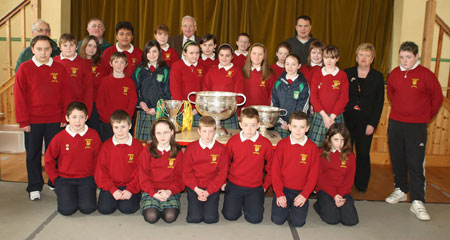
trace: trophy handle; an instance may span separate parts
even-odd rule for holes
[[[190,92],[187,97],[187,99],[190,103],[195,104],[195,102],[191,101],[190,98],[191,95],[196,94],[195,90],[194,92]]]
[[[243,101],[240,103],[236,105],[238,106],[242,106],[246,101],[246,96],[244,94],[238,93],[237,96],[239,96],[243,97]]]
[[[280,116],[286,116],[288,112],[286,109],[280,109]],[[284,110],[284,114],[282,113]]]
[[[167,115],[168,117],[169,113],[165,110],[167,109],[163,106],[164,105],[164,101],[163,104],[159,103],[162,101],[158,101],[157,103],[157,107],[158,107],[162,110],[163,114]]]

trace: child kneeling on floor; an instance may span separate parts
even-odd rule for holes
[[[291,113],[288,126],[291,133],[289,137],[282,139],[278,144],[273,158],[272,173],[272,181],[274,192],[275,192],[272,205],[272,214],[271,219],[275,224],[282,225],[288,218],[294,227],[300,227],[305,224],[309,205],[308,199],[316,184],[319,168],[319,150],[315,143],[306,137],[306,132],[309,130],[308,117],[306,113],[298,110]]]
[[[354,200],[351,196],[356,167],[356,163],[355,156],[352,151],[349,132],[344,124],[333,123],[327,133],[326,139],[323,141],[320,160],[320,167],[319,176],[316,188],[317,194],[317,201],[314,205],[314,208],[324,222],[331,224],[336,224],[341,223],[347,226],[357,225],[359,221],[357,212],[354,204]]]
[[[182,177],[183,157],[183,153],[180,146],[175,141],[175,128],[171,121],[165,116],[154,121],[151,128],[152,141],[141,153],[139,159],[139,181],[143,194],[141,203],[142,213],[146,222],[155,223],[161,218],[168,223],[174,222],[177,218],[180,212],[180,196],[185,187]]]
[[[88,214],[93,212],[97,209],[96,198],[96,193],[97,187],[94,178],[97,156],[100,150],[101,144],[101,140],[96,131],[88,127],[85,123],[88,119],[87,108],[84,103],[78,102],[73,102],[68,105],[66,112],[66,120],[70,123],[64,130],[59,133],[52,139],[45,155],[45,168],[50,180],[55,184],[55,190],[57,197],[58,212],[64,215],[72,215],[78,210],[83,213]]]
[[[114,135],[104,143],[98,156],[95,178],[97,184],[100,189],[98,204],[98,209],[101,214],[110,214],[119,209],[121,213],[131,214],[137,211],[140,207],[139,203],[141,198],[140,188],[138,180],[138,157],[143,148],[142,144],[129,133],[131,126],[131,119],[127,112],[123,110],[117,110],[110,116],[110,121]]]

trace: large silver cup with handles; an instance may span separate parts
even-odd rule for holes
[[[277,123],[280,116],[286,116],[287,114],[287,110],[281,108],[269,106],[261,105],[254,105],[252,106],[248,106],[248,108],[253,108],[257,110],[260,120],[260,126],[259,130],[260,134],[266,137],[271,138],[276,137],[274,136],[277,136],[267,129],[269,128],[273,128]]]
[[[183,103],[183,101],[177,100],[165,100],[164,103],[164,113],[169,117],[170,121],[174,124],[176,133],[181,132],[181,128],[179,124],[177,123],[176,118],[183,112],[180,112],[180,108],[182,107]]]
[[[198,112],[203,116],[210,116],[214,118],[216,122],[216,136],[220,137],[225,136],[229,136],[228,132],[221,126],[220,121],[229,118],[236,112],[237,106],[241,106],[245,103],[246,99],[245,95],[239,93],[218,91],[201,91],[199,92],[192,92],[188,94],[187,98],[190,102],[194,104]],[[237,95],[243,98],[243,100],[241,103],[237,103],[236,99]],[[190,99],[191,95],[196,95],[196,99],[195,103]]]

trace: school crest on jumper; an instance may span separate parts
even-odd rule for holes
[[[127,96],[127,95],[129,88],[125,86],[121,87],[123,88],[123,93],[122,94],[126,96]]]
[[[132,58],[132,65],[134,66],[136,62],[137,59],[136,58]]]
[[[259,86],[264,87],[265,87],[265,85],[266,81],[261,77],[261,81]]]
[[[170,60],[171,54],[170,53],[166,53],[165,56],[165,60]]]
[[[95,75],[97,68],[97,66],[91,66],[91,70],[93,74],[94,73]]]
[[[260,149],[262,145],[254,145],[254,150],[253,154],[259,154],[260,153]]]
[[[175,158],[169,158],[169,164],[168,168],[174,168],[174,166]]]
[[[300,154],[301,159],[300,163],[302,164],[306,164],[306,159],[307,161],[308,154]]]
[[[232,75],[233,71],[228,71],[226,77],[232,77]]]
[[[134,163],[134,154],[128,154],[128,163]]]
[[[419,80],[418,78],[412,78],[412,83],[411,88],[417,88],[417,84]]]
[[[66,144],[65,148],[67,152],[68,150],[69,152],[69,144]]]
[[[71,76],[76,77],[77,77],[77,74],[78,68],[76,68],[72,67],[71,70]]]
[[[91,147],[92,139],[85,139],[85,144],[86,142],[85,149],[90,149]]]
[[[209,163],[213,164],[217,164],[217,159],[219,155],[217,154],[212,154],[210,155],[211,157],[211,162]]]
[[[340,167],[342,168],[346,168],[346,161],[341,161],[341,163]]]
[[[340,81],[338,80],[333,80],[332,89],[335,90],[339,90],[340,88]]]
[[[203,75],[203,69],[197,69],[198,75],[200,77],[204,76]]]
[[[50,82],[54,83],[58,83],[58,73],[50,73],[50,74],[52,77],[52,81]]]

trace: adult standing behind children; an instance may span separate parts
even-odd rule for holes
[[[37,36],[45,36],[50,37],[51,33],[50,25],[42,19],[38,19],[32,26],[32,38],[33,38]],[[33,57],[34,53],[33,54],[32,49],[31,45],[30,45],[21,52],[18,58],[16,65],[15,72],[17,72],[20,65],[26,61],[30,60]],[[52,40],[50,41],[52,50],[51,53],[51,57],[54,57],[60,54],[60,51],[57,45],[57,43]]]
[[[30,194],[30,200],[40,199],[40,192],[44,183],[42,175],[41,155],[43,138],[45,141],[45,149],[47,149],[52,138],[59,132],[66,121],[64,112],[66,107],[70,101],[69,86],[69,78],[63,65],[54,61],[51,57],[52,49],[51,44],[52,40],[47,36],[36,36],[31,42],[31,48],[34,54],[31,60],[24,62],[17,71],[14,88],[14,100],[16,112],[16,120],[20,128],[24,131],[25,139],[26,159],[28,182],[27,192]]]
[[[201,38],[195,35],[195,34],[197,30],[197,27],[195,18],[191,16],[187,15],[182,18],[182,27],[181,25],[182,34],[172,37],[169,38],[169,45],[175,49],[178,55],[178,56],[182,56],[182,52],[184,44],[190,40],[199,43],[200,39]]]
[[[311,31],[312,27],[312,21],[310,17],[305,15],[297,17],[295,29],[297,34],[293,37],[286,40],[286,42],[291,46],[291,52],[299,57],[302,65],[307,64],[307,60],[309,53],[309,48],[311,43],[316,39],[312,37]]]
[[[410,190],[410,200],[412,203],[410,210],[421,220],[430,220],[430,216],[427,211],[424,205],[425,197],[425,182],[424,169],[425,153],[427,138],[427,125],[439,111],[443,101],[442,89],[436,76],[428,69],[420,65],[418,61],[418,46],[412,42],[405,42],[401,44],[399,51],[400,66],[396,68],[389,74],[387,87],[387,91],[391,104],[391,110],[389,118],[388,135],[388,142],[394,177],[395,188],[391,195],[384,200],[392,204],[407,200],[407,194]]]
[[[351,145],[355,144],[356,152],[356,172],[354,184],[358,191],[364,193],[367,189],[371,173],[370,162],[370,150],[373,134],[378,124],[382,111],[384,103],[384,82],[383,75],[376,70],[371,68],[371,64],[375,56],[375,49],[373,45],[369,43],[364,43],[359,45],[356,51],[356,58],[357,66],[345,69],[349,82],[349,101],[346,107],[344,114],[345,123],[351,135]]]
[[[112,45],[103,38],[105,30],[105,28],[104,24],[102,20],[98,18],[91,18],[88,22],[87,26],[87,30],[89,34],[89,35],[97,37],[98,41],[99,41],[100,55],[108,48]],[[81,47],[82,41],[78,41],[78,49],[77,53],[79,51]]]

